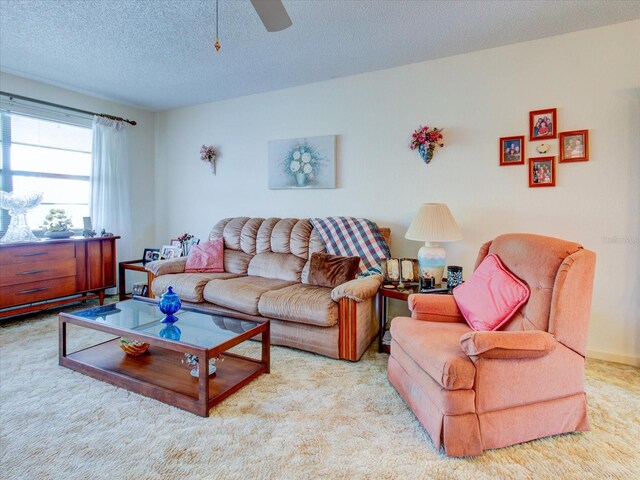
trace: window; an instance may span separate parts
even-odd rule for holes
[[[42,204],[27,213],[28,226],[37,233],[50,208],[63,208],[74,222],[72,228],[82,231],[83,227],[82,217],[89,215],[89,208],[92,136],[92,130],[89,126],[75,125],[29,115],[23,115],[3,110],[1,114],[1,158],[2,190],[9,192],[43,192]],[[1,230],[4,234],[11,218],[6,210],[1,210]]]

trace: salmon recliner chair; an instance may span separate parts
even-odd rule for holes
[[[426,429],[437,449],[443,447],[447,456],[480,456],[484,450],[502,447],[556,434],[589,430],[584,382],[584,368],[595,264],[595,254],[576,243],[532,234],[504,234],[481,246],[474,271],[489,253],[497,255],[506,269],[523,282],[531,292],[529,298],[506,323],[494,331],[475,331],[466,323],[453,295],[419,294],[408,297],[412,318],[395,317],[391,324],[392,341],[388,366],[388,378]]]

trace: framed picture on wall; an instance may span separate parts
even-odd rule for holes
[[[551,156],[552,157],[543,157],[529,158],[529,187],[551,187],[556,185],[555,157]]]
[[[268,189],[331,189],[336,188],[336,135],[307,137],[270,141],[268,143]]]
[[[500,157],[499,164],[500,166],[515,165],[522,165],[525,163],[524,136],[515,136],[511,137],[504,137],[500,138]]]
[[[584,161],[589,161],[588,134],[588,130],[577,130],[575,131],[563,132],[559,133],[560,153],[559,161],[562,163]]]
[[[552,108],[550,109],[538,110],[529,112],[530,134],[530,141],[557,138],[557,108]]]

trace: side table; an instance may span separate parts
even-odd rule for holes
[[[396,287],[390,289],[388,285],[383,285],[378,293],[378,300],[379,322],[380,326],[379,331],[379,352],[390,353],[390,349],[391,337],[389,332],[388,339],[385,338],[387,332],[388,300],[390,298],[404,301],[408,301],[409,295],[421,293],[430,294],[452,294],[450,290],[438,286],[430,291],[420,292],[419,285],[406,285],[401,290]]]
[[[119,300],[122,301],[132,297],[126,294],[126,289],[125,274],[126,270],[145,272],[147,275],[148,297],[153,298],[155,297],[151,291],[151,284],[154,278],[152,273],[147,271],[144,267],[145,264],[142,259],[138,260],[134,260],[119,262],[119,282],[118,286]]]

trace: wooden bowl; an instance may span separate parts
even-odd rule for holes
[[[150,346],[150,344],[134,340],[129,339],[121,336],[119,343],[120,348],[128,355],[133,356],[138,356],[146,353]]]

